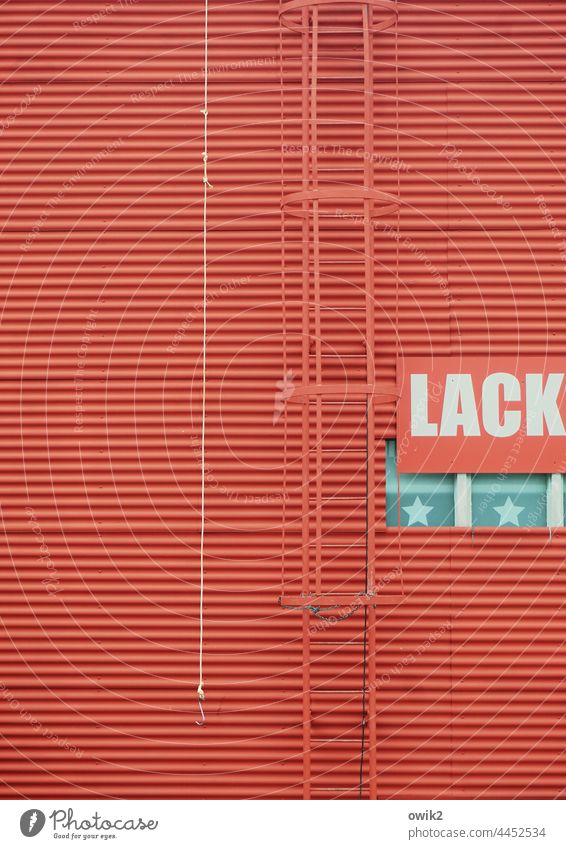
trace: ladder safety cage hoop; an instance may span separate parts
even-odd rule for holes
[[[281,6],[279,17],[280,23],[290,31],[301,34],[310,32],[310,23],[304,27],[300,20],[302,11],[314,7],[328,6],[355,7],[370,6],[374,10],[381,11],[382,15],[371,25],[370,32],[375,33],[383,32],[395,26],[398,18],[397,0],[290,0]],[[364,31],[362,27],[345,27],[341,29],[321,27],[318,32],[325,33]]]
[[[400,203],[399,198],[389,193],[368,187],[344,186],[340,187],[329,187],[293,192],[284,197],[282,203],[283,210],[289,214],[297,217],[306,218],[312,217],[314,213],[312,206],[306,206],[310,202],[314,203],[329,200],[339,201],[352,200],[371,201],[373,209],[369,217],[373,219],[395,214],[399,209]],[[342,211],[342,215],[338,215],[338,208],[333,213],[325,212],[318,209],[319,218],[342,218],[356,222],[362,220],[364,216]]]
[[[376,386],[353,383],[349,384],[340,384],[304,385],[296,387],[288,399],[288,403],[309,403],[311,395],[318,396],[322,395],[340,400],[348,398],[362,399],[368,397],[377,405],[396,403],[399,399],[399,393],[384,386]]]

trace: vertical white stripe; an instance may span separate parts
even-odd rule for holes
[[[550,527],[560,527],[564,525],[564,506],[563,483],[563,474],[552,474],[548,476],[547,491],[547,525]]]
[[[471,475],[460,473],[456,474],[454,498],[455,498],[455,526],[460,527],[471,527],[472,523],[472,509],[471,486]]]

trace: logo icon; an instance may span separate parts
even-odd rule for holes
[[[273,420],[273,425],[275,425],[285,410],[286,401],[293,395],[294,389],[294,380],[295,376],[293,370],[288,370],[281,381],[277,381],[276,386],[277,391],[275,394]]]
[[[46,821],[45,813],[37,809],[31,809],[22,814],[20,821],[20,829],[23,835],[31,837],[35,836],[40,833],[44,826]]]

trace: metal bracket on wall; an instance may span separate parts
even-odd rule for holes
[[[318,595],[281,597],[280,601],[282,607],[300,610],[314,606],[320,609],[328,608],[365,607],[375,607],[379,605],[388,605],[395,606],[402,602],[404,597],[400,594],[385,594],[378,592],[364,594],[328,593]]]

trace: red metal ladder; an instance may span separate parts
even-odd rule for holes
[[[376,441],[376,407],[396,401],[394,387],[378,383],[375,365],[375,312],[374,255],[375,219],[397,215],[399,198],[374,188],[374,108],[373,55],[375,34],[395,26],[397,18],[396,0],[292,0],[281,5],[280,24],[301,37],[300,86],[301,168],[299,190],[283,192],[283,240],[288,240],[286,221],[300,219],[290,238],[301,244],[301,382],[289,399],[295,411],[300,404],[302,443],[302,504],[300,593],[288,595],[283,587],[281,606],[302,611],[303,763],[303,797],[311,798],[313,760],[318,748],[312,734],[311,615],[345,617],[361,609],[364,619],[363,663],[366,673],[362,694],[368,738],[369,797],[377,798],[376,688],[370,684],[376,680],[375,624],[378,604],[398,604],[402,597],[376,587],[376,534],[383,530],[384,518],[377,519],[374,452]],[[319,104],[324,77],[320,66],[332,60],[333,38],[340,33],[362,65],[363,113],[356,119],[363,124],[363,149],[355,168],[326,168],[326,142],[321,142],[321,131],[333,124],[346,130],[349,122],[326,116]],[[348,229],[361,250],[345,254],[345,266],[356,263],[363,286],[359,301],[347,306],[333,304],[325,268],[336,254],[336,244],[326,235],[328,226]],[[343,554],[356,554],[355,589],[332,586],[328,566]],[[359,332],[351,341],[347,333],[331,333],[334,317],[346,315]],[[345,425],[330,427],[334,410],[344,415]],[[292,119],[282,106],[282,124],[285,132]],[[340,526],[345,523],[349,531],[347,544]]]

